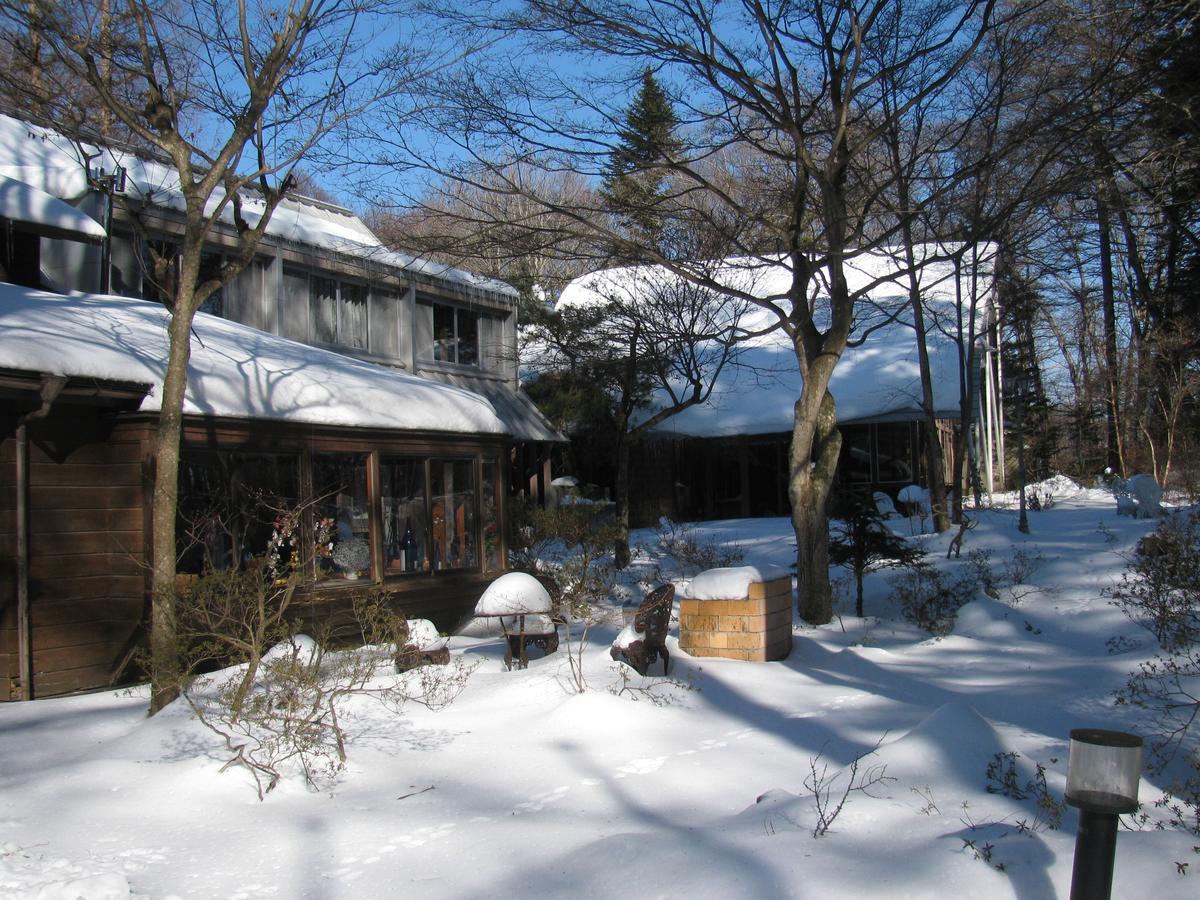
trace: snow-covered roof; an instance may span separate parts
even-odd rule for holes
[[[487,399],[470,392],[282,338],[200,312],[195,318],[184,413],[231,418],[277,420],[318,425],[479,434],[503,434],[508,431]],[[152,388],[140,406],[143,411],[159,410],[168,349],[168,310],[152,302],[100,295],[66,296],[0,283],[0,364],[2,368],[150,384]]]
[[[882,251],[860,254],[845,266],[850,290],[864,292],[857,306],[858,335],[868,326],[874,327],[863,344],[846,348],[830,383],[840,422],[910,418],[921,410],[920,372],[914,331],[905,310],[909,290],[900,252]],[[794,424],[794,405],[803,385],[789,338],[778,329],[747,340],[741,347],[736,364],[724,367],[707,402],[687,408],[656,427],[658,432],[698,437],[718,437],[789,432]],[[927,339],[937,415],[957,416],[960,383],[958,344],[948,335],[955,334],[957,311],[976,297],[976,338],[991,312],[994,245],[968,246],[943,245],[916,248],[917,259],[928,259],[917,271],[927,314]],[[636,303],[638,293],[681,278],[658,266],[612,268],[580,277],[564,288],[557,308],[589,306],[613,300]],[[762,300],[772,300],[784,309],[792,272],[783,260],[732,259],[707,267],[706,274],[718,283]],[[750,334],[770,328],[775,322],[772,312],[753,305],[741,313],[739,327]],[[810,292],[819,318],[825,281],[819,273]],[[964,261],[957,266],[951,257],[959,253]]]
[[[172,166],[128,150],[73,141],[58,132],[0,114],[0,174],[27,184],[68,202],[79,200],[88,192],[87,165],[111,172],[119,165],[127,172],[126,195],[160,208],[181,211],[185,208],[177,174]],[[288,197],[274,212],[266,233],[279,240],[309,246],[473,288],[516,297],[516,290],[503,282],[387,249],[369,227],[351,211],[318,201]],[[251,226],[257,221],[265,206],[250,192],[243,197],[243,214]],[[224,196],[219,189],[209,204],[210,212]],[[225,208],[221,219],[232,226],[232,209]]]
[[[96,221],[67,203],[38,188],[19,180],[0,174],[0,218],[31,226],[34,232],[48,236],[93,242],[101,241],[105,236],[104,228]]]

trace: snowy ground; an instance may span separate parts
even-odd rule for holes
[[[636,692],[618,695],[621,680],[607,653],[618,622],[594,629],[584,659],[590,691],[572,693],[565,651],[532,662],[526,671],[505,672],[498,640],[455,637],[452,651],[480,664],[461,697],[441,713],[410,704],[399,720],[374,706],[358,710],[348,768],[334,785],[318,793],[291,778],[259,803],[243,771],[220,772],[221,749],[179,704],[148,720],[144,690],[0,705],[0,896],[39,898],[320,898],[542,896],[610,897],[1067,897],[1078,814],[1069,808],[1058,831],[1043,826],[1034,802],[988,792],[987,767],[997,754],[1014,752],[1021,786],[1043,765],[1051,795],[1062,797],[1070,728],[1094,726],[1139,731],[1142,712],[1112,705],[1112,691],[1154,648],[1152,638],[1101,598],[1149,523],[1116,517],[1111,496],[1079,491],[1047,511],[1030,513],[1031,536],[1019,535],[1009,509],[981,513],[960,562],[944,560],[947,536],[927,536],[931,557],[947,569],[966,565],[966,549],[989,549],[998,570],[1023,544],[1042,561],[1028,581],[1039,590],[979,599],[964,609],[952,634],[937,640],[903,623],[888,597],[886,573],[869,578],[866,621],[846,615],[819,630],[796,625],[794,651],[784,662],[762,664],[689,658],[672,643],[671,684],[652,677],[659,704]],[[1193,897],[1200,894],[1200,860],[1190,834],[1148,827],[1119,833],[1114,897]],[[804,782],[814,763],[832,776],[880,742],[862,764],[895,779],[849,799],[825,836],[813,838],[817,810]],[[793,543],[786,519],[710,522],[701,534],[742,547],[747,564],[789,565]],[[1162,786],[1146,778],[1140,792],[1151,816]]]

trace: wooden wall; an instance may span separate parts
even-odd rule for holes
[[[146,528],[142,465],[142,426],[109,428],[105,414],[89,408],[56,405],[50,418],[29,424],[30,498],[30,598],[35,698],[108,685],[129,649],[143,617],[145,589],[143,554]],[[16,620],[15,441],[10,435],[0,443],[0,701],[18,697],[18,672]]]

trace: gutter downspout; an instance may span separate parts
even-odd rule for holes
[[[42,375],[41,408],[20,417],[16,431],[16,450],[15,473],[16,481],[17,621],[18,667],[21,700],[33,700],[33,654],[29,588],[30,561],[29,556],[29,468],[27,422],[46,417],[68,379],[62,375]]]

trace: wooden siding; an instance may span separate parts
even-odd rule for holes
[[[108,685],[139,629],[144,609],[144,491],[141,460],[143,428],[111,427],[103,413],[83,407],[61,406],[50,420],[30,422],[30,581],[29,585],[35,698]],[[0,699],[16,697],[18,672],[16,620],[15,440],[8,436],[0,446],[0,553],[4,560],[0,574]]]

